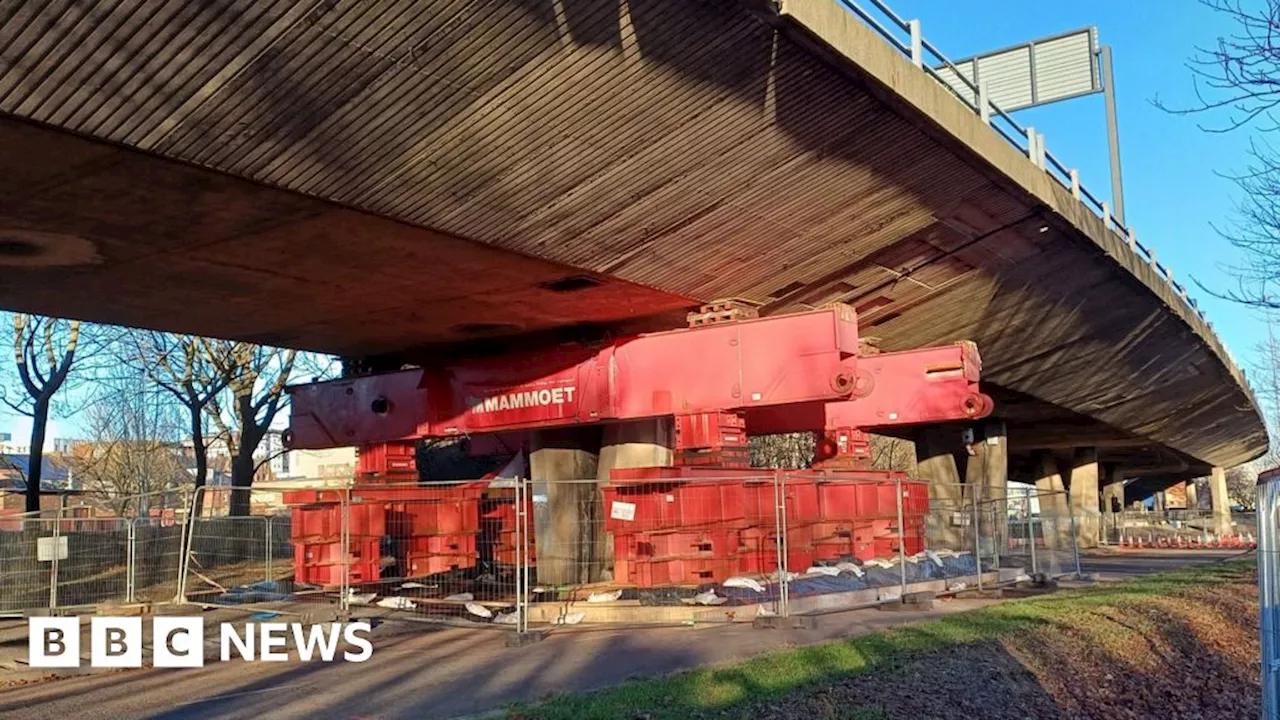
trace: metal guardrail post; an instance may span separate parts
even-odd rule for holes
[[[979,78],[977,95],[980,118],[985,125],[991,125],[991,117],[989,97],[986,80]]]
[[[66,495],[61,495],[55,519],[53,536],[50,581],[49,610],[56,610],[58,603],[58,582],[59,568],[61,527],[64,514]]]
[[[918,68],[923,68],[923,38],[921,30],[921,25],[919,19],[914,19],[907,22],[910,33],[910,45],[911,59],[914,65]]]
[[[1028,145],[1027,150],[1028,159],[1035,163],[1037,155],[1036,145],[1038,137],[1034,127],[1028,127],[1025,132]]]
[[[901,594],[905,596],[905,587],[907,583],[906,570],[906,558],[905,551],[906,531],[904,519],[903,498],[904,489],[902,485],[901,477],[896,477],[895,482],[896,508],[899,542],[899,559]]]
[[[1030,494],[1031,488],[1023,488],[1024,496],[1024,505],[1027,518],[1027,529],[1028,541],[1030,549],[1031,567],[1033,576],[1038,573],[1034,520],[1035,515],[1032,511],[1030,503]]]
[[[971,490],[973,516],[972,521],[975,561],[976,565],[977,589],[982,591],[982,565],[979,510],[979,496],[982,485],[977,483]]]
[[[136,525],[138,518],[128,520],[126,555],[126,583],[125,602],[130,603],[134,602],[136,590],[136,564],[137,560],[136,545]]]
[[[178,572],[179,576],[174,602],[178,604],[186,603],[186,583],[192,549],[194,528],[196,521],[196,507],[203,505],[199,502],[207,488],[203,487],[196,488],[192,495],[184,522],[184,526],[181,534],[183,538]]]
[[[778,567],[777,572],[779,587],[778,603],[779,607],[778,613],[779,617],[789,617],[789,567],[788,563],[789,547],[787,535],[786,512],[786,487],[788,475],[784,473],[774,473],[775,499],[775,513],[776,543],[778,555]]]
[[[1276,521],[1278,481],[1262,481],[1256,488],[1259,599],[1260,603],[1261,682],[1262,692],[1261,717],[1265,720],[1275,720],[1280,717],[1280,644],[1277,635],[1280,630],[1280,588],[1277,581],[1280,576],[1280,529]]]
[[[340,502],[340,534],[341,556],[339,595],[339,610],[345,620],[349,614],[350,602],[350,588],[351,550],[349,534],[351,495],[349,486],[341,489]]]
[[[265,541],[265,550],[266,558],[265,562],[266,568],[266,580],[269,582],[274,582],[273,562],[273,537],[272,524],[273,516],[267,514],[265,532],[266,536]]]
[[[1076,570],[1076,576],[1080,578],[1081,572],[1080,557],[1079,553],[1078,538],[1075,517],[1069,495],[1065,499],[1068,510],[1068,516],[1070,520],[1071,540]]]
[[[514,502],[515,520],[514,524],[515,564],[513,570],[515,577],[515,591],[516,633],[523,633],[527,631],[527,609],[524,596],[524,565],[526,561],[523,542],[524,537],[522,525],[524,517],[524,478],[515,478],[514,483]]]

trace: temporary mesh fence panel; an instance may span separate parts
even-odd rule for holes
[[[59,535],[66,540],[66,557],[57,558],[55,570],[55,602],[60,607],[127,601],[128,581],[130,546],[130,521],[125,518],[78,518],[73,515],[75,509],[68,509],[68,515],[57,522]]]
[[[352,611],[363,604],[428,619],[451,622],[514,626],[517,589],[517,491],[514,481],[471,481],[356,486],[350,490],[350,502],[343,508],[347,518]],[[323,583],[333,580],[322,567],[307,564],[334,546],[323,528],[330,522],[325,505],[294,508],[294,521],[305,525],[294,532],[300,558],[299,573],[315,573],[314,581]]]
[[[12,612],[28,609],[48,607],[51,600],[51,591],[53,562],[51,553],[55,552],[55,536],[56,520],[26,519],[22,520],[6,520],[0,527],[0,599],[0,611]]]
[[[294,602],[301,599],[295,587],[292,546],[288,540],[291,521],[281,490],[267,487],[233,488],[201,488],[192,506],[198,513],[191,516],[185,528],[186,534],[179,572],[179,593],[185,601],[218,605],[250,605]],[[167,530],[161,537],[168,539]]]
[[[1000,548],[1000,563],[1007,567],[1020,567],[1030,574],[1043,574],[1053,577],[1079,572],[1079,557],[1076,542],[1076,527],[1071,515],[1068,493],[1059,491],[1040,491],[1032,487],[1010,488],[1006,504],[1005,539]]]

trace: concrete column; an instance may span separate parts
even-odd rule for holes
[[[1072,540],[1069,502],[1056,458],[1049,451],[1040,454],[1040,467],[1039,476],[1036,482],[1041,525],[1045,545],[1049,550],[1062,551],[1070,549]],[[1059,563],[1062,558],[1056,558]]]
[[[1099,544],[1101,520],[1099,508],[1099,470],[1096,448],[1076,448],[1074,453],[1070,479],[1069,493],[1071,509],[1075,519],[1076,537],[1077,546],[1081,548],[1093,548]]]
[[[607,425],[602,430],[602,437],[597,469],[597,478],[600,485],[609,483],[610,471],[616,469],[671,466],[673,462],[673,418],[666,417]],[[612,579],[613,557],[613,538],[611,533],[604,533],[600,557],[606,569],[607,579]],[[603,503],[602,493],[598,500]],[[609,508],[601,508],[607,513]]]
[[[969,457],[966,466],[966,486],[972,490],[978,492],[979,536],[984,557],[995,555],[1002,548],[1006,547],[1007,517],[1008,451],[1007,437],[1004,424],[999,421],[985,422],[978,431],[982,439],[974,448],[974,455]]]
[[[588,583],[600,580],[603,567],[604,517],[596,483],[600,428],[574,428],[534,432],[530,444],[529,463],[533,489],[537,579],[539,583],[555,585]]]
[[[926,540],[930,548],[964,550],[964,525],[967,515],[963,513],[963,494],[955,453],[962,450],[959,429],[952,427],[924,427],[919,430],[916,437],[917,477],[929,482],[930,514],[928,520]]]
[[[1230,533],[1232,528],[1232,523],[1229,497],[1224,469],[1220,467],[1214,467],[1211,472],[1210,481],[1210,488],[1212,515],[1212,525],[1216,534],[1223,535]]]
[[[1103,526],[1103,539],[1108,541],[1119,542],[1120,538],[1120,521],[1119,512],[1124,511],[1124,478],[1123,471],[1118,467],[1113,467],[1108,470],[1106,477],[1106,482],[1101,491]]]
[[[1198,489],[1197,484],[1193,481],[1187,481],[1185,486],[1187,510],[1197,510],[1199,507]]]

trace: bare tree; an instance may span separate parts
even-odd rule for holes
[[[211,409],[219,396],[229,385],[234,364],[229,354],[235,344],[205,340],[194,336],[131,329],[121,343],[122,361],[143,371],[152,382],[175,399],[185,409],[187,430],[191,438],[194,466],[193,488],[206,486],[209,473],[208,442],[206,429]],[[197,493],[194,513],[200,515],[203,498]]]
[[[1257,472],[1249,463],[1226,470],[1225,475],[1228,498],[1232,504],[1247,510],[1252,510],[1255,504],[1256,494]]]
[[[39,511],[42,476],[43,450],[50,417],[69,414],[69,407],[57,402],[61,390],[64,398],[74,384],[73,373],[84,369],[84,358],[92,355],[98,348],[97,343],[89,343],[89,334],[82,335],[82,327],[79,321],[16,313],[12,315],[12,342],[15,376],[12,383],[6,383],[0,395],[0,400],[12,410],[32,419],[26,483],[25,507],[28,512]]]
[[[149,380],[145,373],[135,370],[131,373],[119,373],[98,383],[94,399],[84,413],[89,438],[73,447],[73,470],[80,479],[84,489],[109,504],[119,516],[133,509],[143,516],[160,500],[161,504],[177,501],[192,486],[179,459],[183,420],[180,406],[171,395]]]
[[[208,407],[208,415],[231,455],[231,484],[233,488],[249,488],[257,471],[255,453],[286,400],[284,390],[294,370],[297,351],[274,348],[241,342],[201,339],[200,343],[206,358],[228,381],[224,392],[211,398]],[[247,515],[249,511],[249,493],[233,492],[229,503],[230,515]]]
[[[1230,35],[1218,37],[1214,46],[1199,49],[1188,65],[1193,75],[1196,101],[1187,107],[1172,107],[1157,100],[1155,104],[1171,112],[1217,118],[1212,124],[1200,126],[1208,132],[1256,131],[1250,142],[1250,165],[1238,174],[1229,176],[1243,192],[1235,218],[1224,226],[1215,226],[1215,230],[1244,253],[1243,264],[1227,268],[1236,277],[1236,288],[1220,291],[1202,287],[1205,291],[1249,306],[1280,309],[1280,297],[1273,286],[1280,281],[1280,157],[1265,136],[1280,128],[1273,111],[1280,105],[1280,0],[1264,0],[1248,7],[1239,0],[1201,0],[1203,4],[1233,21],[1236,30]]]
[[[1280,341],[1275,326],[1275,318],[1268,312],[1267,323],[1267,334],[1264,340],[1257,345],[1249,376],[1250,384],[1267,410],[1264,417],[1271,440],[1267,454],[1263,456],[1262,461],[1267,468],[1280,466],[1280,442],[1275,441],[1280,434]]]

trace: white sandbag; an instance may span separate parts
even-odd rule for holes
[[[482,618],[492,618],[494,613],[483,605],[471,602],[464,604],[467,611],[472,614]]]
[[[756,580],[748,577],[735,576],[727,579],[721,584],[725,587],[743,588],[752,590],[762,594],[765,590],[764,586]]]

